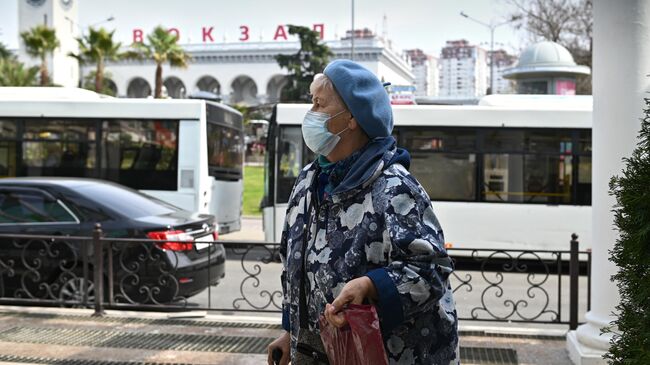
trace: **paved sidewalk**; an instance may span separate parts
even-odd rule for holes
[[[170,318],[168,314],[110,311],[102,318],[91,317],[92,310],[72,310],[44,308],[0,307],[0,364],[9,363],[103,365],[130,364],[260,364],[266,361],[265,349],[267,344],[282,331],[276,322],[254,317],[210,316],[198,319]]]
[[[264,364],[266,360],[265,350],[268,343],[278,336],[282,331],[276,318],[252,316],[206,314],[200,318],[178,318],[181,314],[143,312],[108,311],[104,318],[91,317],[92,310],[31,307],[0,307],[0,364],[112,365],[123,364],[188,364]],[[547,364],[570,365],[565,348],[564,332],[560,330],[520,329],[515,328],[463,325],[461,329],[461,359],[463,364],[511,365],[524,364]],[[197,317],[200,313],[187,313],[188,317]]]
[[[541,365],[572,365],[566,349],[566,329],[560,329],[556,326],[548,326],[536,327],[528,326],[523,328],[505,324],[497,326],[478,326],[465,322],[460,325],[461,358],[464,364],[496,364]],[[511,361],[510,357],[499,362],[497,357],[495,362],[486,361],[484,355],[480,361],[474,361],[463,355],[463,348],[473,348],[475,353],[480,353],[479,349],[499,349],[500,353],[515,354],[516,362]]]

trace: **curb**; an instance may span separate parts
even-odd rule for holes
[[[222,322],[252,323],[265,324],[281,324],[281,318],[249,315],[225,314],[213,314],[206,311],[168,312],[135,311],[121,310],[105,310],[105,317],[112,318],[130,318],[168,320],[175,320],[180,319]],[[66,316],[91,317],[94,313],[93,309],[62,308],[42,307],[6,306],[0,306],[0,313],[48,314]]]
[[[565,337],[569,331],[568,329],[541,327],[536,328],[532,327],[518,327],[486,325],[467,325],[460,323],[459,326],[459,332],[481,332],[487,336],[491,335],[504,336],[520,336],[527,337],[531,336],[548,337]]]

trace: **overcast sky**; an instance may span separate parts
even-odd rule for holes
[[[325,39],[334,39],[342,36],[351,24],[351,0],[272,0],[137,0],[75,0],[79,8],[79,25],[85,26],[99,22],[112,15],[116,20],[102,25],[110,29],[115,28],[118,40],[131,44],[133,28],[140,28],[147,32],[159,24],[180,29],[182,43],[202,43],[202,27],[215,27],[211,34],[216,42],[237,42],[240,35],[240,25],[249,26],[250,41],[273,41],[278,24],[294,24],[309,25],[322,22],[325,26]],[[465,38],[473,44],[485,43],[484,48],[489,49],[490,30],[459,16],[460,10],[486,23],[503,21],[511,9],[506,0],[355,0],[355,28],[367,27],[381,35],[383,29],[383,16],[387,16],[387,33],[397,49],[420,48],[437,57],[446,40]],[[17,5],[19,0],[0,0],[0,41],[13,48],[17,48]],[[526,36],[506,24],[495,31],[495,42],[502,43],[510,51],[520,49]]]

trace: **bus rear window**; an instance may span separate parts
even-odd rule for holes
[[[208,164],[210,168],[210,175],[220,178],[233,178],[237,179],[241,177],[243,161],[244,143],[243,135],[242,131],[232,128],[213,123],[207,123]]]

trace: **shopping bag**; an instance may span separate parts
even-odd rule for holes
[[[359,305],[351,304],[343,311],[348,324],[340,329],[328,323],[324,316],[319,318],[321,338],[330,363],[330,365],[377,365],[388,364],[387,357],[382,338],[379,321],[375,307],[371,305]]]

